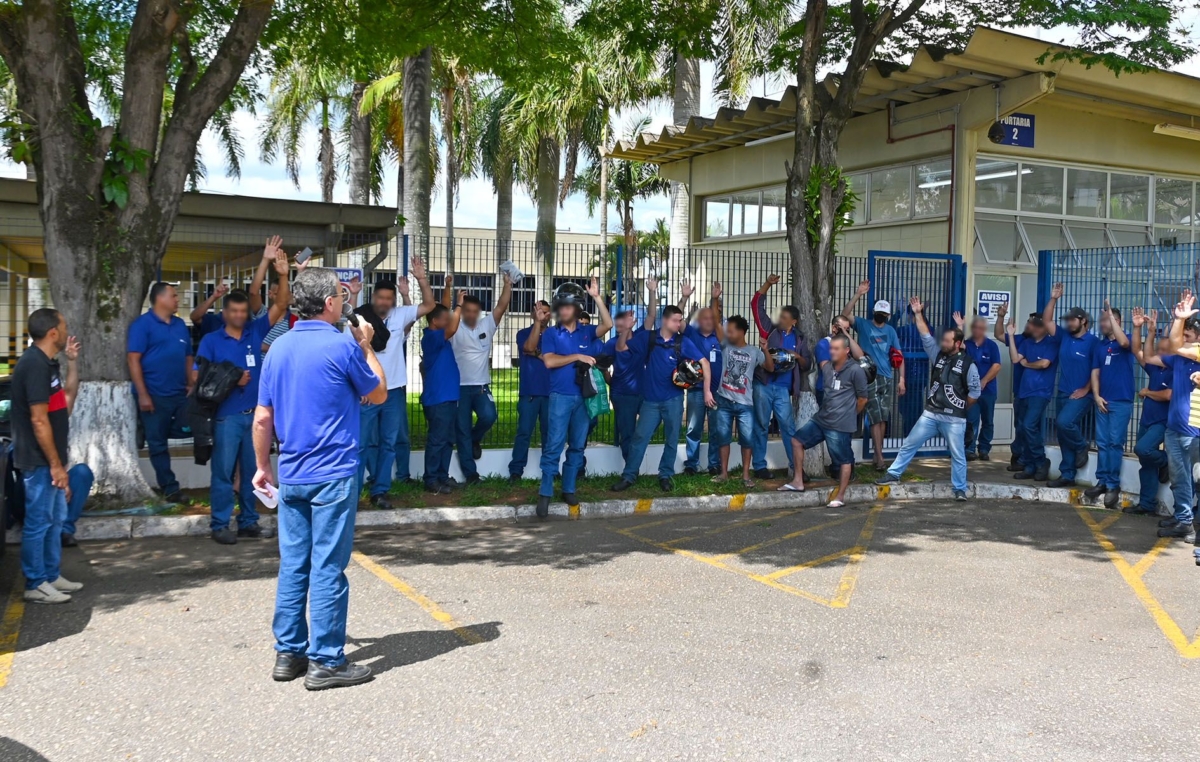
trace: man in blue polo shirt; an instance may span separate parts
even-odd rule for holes
[[[1048,477],[1048,467],[1045,456],[1044,419],[1053,392],[1059,348],[1059,344],[1050,337],[1041,316],[1031,316],[1028,322],[1029,338],[1023,338],[1015,334],[1016,324],[1012,319],[1008,324],[1006,340],[1013,365],[1023,368],[1017,396],[1021,403],[1021,416],[1018,422],[1023,434],[1022,471],[1015,474],[1015,479],[1042,480]]]
[[[1091,385],[1096,407],[1096,433],[1097,455],[1096,484],[1084,491],[1087,497],[1095,499],[1104,494],[1106,507],[1116,509],[1120,494],[1121,465],[1129,420],[1132,414],[1134,394],[1133,354],[1130,336],[1123,329],[1121,313],[1105,300],[1100,322],[1100,328],[1104,338],[1096,343],[1093,351]]]
[[[1047,483],[1051,487],[1067,487],[1076,485],[1076,472],[1087,464],[1089,437],[1084,428],[1085,419],[1093,404],[1091,384],[1092,357],[1099,338],[1090,332],[1090,315],[1080,307],[1073,307],[1067,311],[1062,327],[1055,323],[1056,306],[1064,291],[1062,283],[1055,283],[1043,313],[1043,320],[1052,339],[1059,343],[1059,375],[1056,391],[1056,432],[1061,455],[1060,477]]]
[[[509,466],[510,481],[515,482],[522,478],[527,464],[529,447],[535,424],[539,427],[541,441],[545,444],[549,419],[550,374],[541,357],[541,337],[549,325],[551,314],[550,304],[542,299],[534,304],[531,325],[518,331],[516,338],[519,355],[518,423]]]
[[[1194,524],[1193,500],[1194,496],[1193,467],[1197,460],[1197,446],[1200,441],[1200,430],[1191,424],[1191,393],[1200,375],[1200,323],[1196,322],[1196,297],[1186,289],[1175,309],[1165,352],[1160,358],[1165,368],[1171,372],[1172,397],[1169,403],[1167,424],[1164,440],[1174,506],[1174,516],[1160,522],[1159,537],[1177,537],[1193,544],[1196,539]],[[1193,551],[1200,566],[1200,547]]]
[[[863,280],[841,313],[844,317],[854,320],[860,346],[871,357],[877,371],[875,380],[870,384],[866,416],[869,420],[873,447],[873,464],[876,470],[882,471],[887,467],[883,457],[883,441],[895,396],[904,396],[906,392],[906,367],[897,331],[891,324],[892,307],[887,300],[878,299],[873,306],[871,320],[854,316],[856,302],[871,291],[871,280]],[[894,353],[899,359],[899,365],[893,368],[892,359]]]
[[[280,558],[273,628],[277,656],[272,676],[275,681],[289,681],[305,674],[304,688],[312,690],[360,684],[370,679],[371,669],[346,661],[344,653],[349,592],[345,570],[351,555],[358,499],[358,448],[360,436],[360,400],[380,405],[388,398],[386,376],[372,349],[373,327],[363,319],[350,337],[335,328],[343,314],[343,291],[334,269],[310,267],[298,275],[292,287],[299,322],[275,342],[263,365],[253,431],[257,468],[253,481],[254,487],[269,494],[275,481],[270,458],[272,441],[278,438],[278,527]]]
[[[721,303],[722,285],[714,280],[710,305],[697,311],[696,321],[684,327],[684,336],[693,342],[707,360],[713,373],[705,379],[709,394],[714,396],[719,386],[722,373],[723,352],[722,348],[723,334],[721,323]],[[714,447],[711,443],[716,421],[716,409],[705,405],[704,387],[692,387],[686,394],[685,475],[695,475],[699,468],[699,453],[706,420],[708,424],[710,442],[707,455],[709,475],[717,475],[720,471],[719,447]]]
[[[240,538],[272,537],[259,525],[254,488],[248,476],[256,470],[252,432],[253,416],[259,393],[259,381],[262,365],[262,340],[272,325],[284,316],[289,296],[287,256],[282,249],[277,249],[274,267],[279,276],[281,299],[274,302],[268,313],[250,320],[250,301],[246,293],[239,290],[230,292],[223,300],[223,326],[203,337],[197,355],[197,365],[193,373],[194,384],[201,358],[211,363],[229,362],[243,370],[241,382],[219,406],[214,422],[210,496],[211,508],[210,529],[212,539],[220,544],[233,545]],[[239,467],[241,476],[237,501],[240,507],[236,532],[230,528],[235,499],[233,485],[234,473]]]
[[[1022,458],[1024,450],[1024,434],[1020,422],[1023,417],[1023,403],[1019,394],[1024,368],[1018,364],[1013,364],[1011,374],[1013,409],[1014,435],[1010,450],[1010,464],[1005,469],[1010,472],[1023,472]],[[1005,329],[1007,323],[1008,303],[1004,303],[998,308],[996,321],[993,334],[996,340],[1004,343],[1006,348],[1010,342]],[[1018,342],[1030,337],[1030,319],[1037,317],[1040,321],[1040,313],[1032,313],[1027,321],[1022,333],[1015,337]],[[1007,348],[1002,352],[1007,355]]]
[[[460,397],[460,376],[451,341],[461,324],[462,296],[467,295],[463,290],[454,310],[450,310],[443,304],[437,304],[427,315],[427,326],[421,338],[423,390],[420,398],[427,422],[427,438],[425,454],[424,484],[427,491],[437,494],[449,494],[458,484],[449,474],[451,456],[457,432],[458,404]]]
[[[1140,308],[1134,308],[1132,318],[1134,329],[1132,337],[1133,354],[1147,374],[1147,385],[1137,391],[1142,403],[1135,449],[1139,462],[1139,502],[1125,509],[1127,513],[1154,515],[1158,512],[1158,495],[1161,484],[1169,480],[1167,453],[1162,449],[1172,394],[1172,374],[1163,363],[1160,355],[1170,350],[1169,337],[1156,338],[1158,312],[1152,309],[1148,314]],[[1141,331],[1143,326],[1147,326],[1147,338],[1143,345]]]
[[[622,454],[623,462],[628,460],[639,410],[642,402],[641,377],[644,366],[641,360],[628,346],[629,339],[636,333],[647,330],[644,326],[636,325],[636,313],[632,310],[624,310],[614,318],[615,335],[605,343],[601,355],[611,359],[611,370],[610,399],[614,413],[615,440]],[[623,337],[625,350],[617,351],[617,344]],[[655,291],[651,291],[651,304],[655,299]],[[655,310],[651,309],[646,312],[652,316]]]
[[[1002,368],[999,345],[987,337],[987,319],[977,316],[972,320],[969,337],[963,346],[977,369],[981,379],[982,393],[976,404],[968,408],[967,415],[965,452],[967,461],[988,460],[994,431],[994,414],[998,391],[997,378]],[[952,317],[960,329],[964,328],[964,318],[961,313],[955,312]]]
[[[168,502],[182,502],[179,483],[172,470],[168,442],[172,433],[182,422],[190,387],[190,373],[193,357],[190,331],[184,321],[175,315],[178,308],[178,296],[174,287],[166,282],[155,282],[149,292],[150,309],[132,322],[127,334],[127,362],[139,409],[141,421],[158,487]]]

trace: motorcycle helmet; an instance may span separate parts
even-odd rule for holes
[[[876,380],[877,374],[877,367],[870,357],[865,355],[855,361],[862,368],[865,373],[868,385]]]
[[[576,306],[582,311],[586,302],[587,294],[584,288],[578,284],[573,282],[567,282],[558,287],[555,292],[552,301],[552,309],[557,310],[560,306],[572,305]]]
[[[673,384],[681,388],[688,389],[701,384],[703,380],[703,368],[700,362],[696,360],[681,359],[678,363],[672,377]]]
[[[781,349],[773,349],[771,353],[774,363],[775,372],[791,371],[796,365],[796,358],[790,353]]]

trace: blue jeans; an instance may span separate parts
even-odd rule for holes
[[[236,467],[240,467],[240,487],[237,497],[240,509],[237,521],[239,529],[258,523],[257,502],[252,481],[256,470],[256,461],[252,435],[253,413],[237,413],[214,420],[214,438],[211,462],[211,508],[210,529],[214,532],[228,527],[232,518],[234,507],[233,475]]]
[[[616,445],[620,448],[623,460],[628,461],[636,427],[637,417],[643,399],[641,395],[618,395],[614,394],[609,396],[614,412],[614,422]]]
[[[358,498],[357,479],[354,475],[322,483],[298,485],[282,484],[279,489],[278,528],[280,560],[273,628],[277,652],[299,656],[306,655],[312,661],[329,666],[337,666],[343,662],[349,591],[345,570],[351,555]],[[311,636],[307,619],[311,620]]]
[[[966,420],[957,418],[954,422],[938,421],[925,412],[915,423],[897,456],[889,468],[888,473],[898,478],[902,476],[908,465],[922,445],[931,438],[940,435],[946,439],[950,451],[951,463],[951,480],[953,489],[966,491],[967,485],[967,469],[964,446]]]
[[[1014,436],[1011,446],[1011,454],[1017,458],[1017,462],[1023,462],[1025,446],[1025,436],[1022,424],[1024,414],[1025,400],[1019,399],[1013,399],[1013,406]]]
[[[1062,456],[1059,468],[1062,479],[1074,479],[1076,475],[1075,459],[1078,452],[1086,452],[1089,443],[1083,428],[1083,419],[1094,404],[1091,395],[1078,399],[1070,399],[1069,396],[1060,394],[1057,398],[1057,415],[1056,422],[1058,442]]]
[[[708,468],[719,468],[719,448],[712,443],[717,410],[708,408],[704,402],[704,389],[688,389],[686,404],[687,427],[685,437],[685,468],[699,469],[699,452],[706,419],[707,420],[710,440],[708,450]]]
[[[1152,424],[1148,426],[1142,423],[1139,428],[1135,451],[1140,463],[1139,476],[1140,483],[1139,508],[1150,511],[1157,511],[1158,495],[1160,489],[1159,470],[1168,463],[1167,454],[1160,448],[1164,441],[1165,423]]]
[[[497,420],[497,410],[488,385],[482,386],[460,386],[460,397],[457,411],[456,438],[459,464],[465,478],[470,479],[479,476],[473,453],[473,446],[481,443],[484,437]],[[475,416],[474,422],[471,415]]]
[[[181,395],[168,397],[152,397],[154,412],[139,411],[149,454],[149,459],[154,470],[157,484],[164,495],[171,495],[179,491],[180,486],[172,470],[168,441],[178,422],[182,423],[188,397]]]
[[[53,486],[49,466],[40,466],[20,472],[24,482],[26,513],[23,525],[20,558],[26,591],[34,589],[44,582],[52,582],[60,576],[62,528],[68,514],[66,491]]]
[[[547,439],[547,429],[549,421],[549,396],[520,396],[517,403],[518,421],[509,468],[510,475],[518,477],[523,476],[528,460],[528,453],[535,424],[539,427],[540,439],[544,447]]]
[[[1192,467],[1196,461],[1198,438],[1167,429],[1164,435],[1164,445],[1167,456],[1174,507],[1174,518],[1181,523],[1191,523],[1193,519],[1193,501],[1194,491]]]
[[[1026,473],[1032,474],[1042,467],[1045,457],[1045,412],[1049,404],[1049,399],[1041,397],[1029,397],[1021,400],[1021,414],[1020,425],[1023,437],[1023,442],[1021,462]]]
[[[661,422],[664,432],[663,450],[658,469],[659,478],[673,478],[684,405],[683,394],[663,401],[644,400],[640,409],[629,459],[627,459],[622,477],[625,481],[633,482],[637,479],[647,446]]]
[[[756,382],[753,386],[753,395],[755,412],[758,424],[755,429],[755,444],[753,448],[753,458],[752,467],[756,470],[767,468],[766,454],[767,448],[767,435],[772,413],[778,422],[781,437],[790,467],[793,457],[790,444],[795,431],[790,389],[776,384],[761,384]]]
[[[69,534],[74,535],[76,531],[76,522],[82,514],[87,498],[94,483],[94,474],[87,464],[77,464],[68,470],[68,479],[71,495],[67,505],[67,515],[62,527],[62,534]]]
[[[717,396],[716,424],[710,429],[710,449],[718,449],[732,444],[733,423],[737,420],[739,443],[742,448],[753,448],[757,426],[754,408],[752,405],[738,404],[722,396]]]
[[[577,476],[584,463],[584,451],[591,422],[583,397],[579,395],[568,395],[552,393],[549,398],[549,420],[540,463],[542,472],[539,495],[549,497],[554,494],[554,479],[558,472],[560,458],[565,447],[566,458],[562,468],[561,489],[564,494],[575,493]]]
[[[428,488],[446,481],[449,477],[450,460],[453,447],[453,439],[456,428],[458,402],[452,401],[430,406],[424,406],[424,410],[427,423],[427,440],[426,444],[424,482]]]
[[[1132,413],[1132,401],[1107,401],[1108,414],[1097,410],[1096,421],[1096,441],[1098,452],[1097,458],[1096,481],[1097,485],[1103,485],[1113,490],[1119,490],[1124,447],[1130,418]]]
[[[975,454],[978,441],[978,452],[985,455],[990,453],[994,431],[994,412],[997,398],[995,394],[981,396],[974,405],[967,409],[966,443],[965,449],[968,454]]]
[[[366,404],[360,408],[359,480],[364,483],[364,476],[369,477],[371,484],[370,496],[384,495],[390,490],[394,469],[402,471],[403,475],[396,474],[401,481],[409,478],[409,435],[408,430],[406,388],[389,389],[386,401],[378,405]],[[401,438],[403,442],[403,462],[397,460]]]

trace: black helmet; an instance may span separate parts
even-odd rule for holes
[[[868,385],[876,380],[877,374],[877,367],[870,357],[864,355],[856,360],[857,364],[862,368],[865,373]]]
[[[673,384],[681,388],[688,389],[698,385],[704,380],[703,368],[700,362],[696,360],[681,359],[678,363],[672,377]]]
[[[774,361],[775,372],[791,371],[796,365],[796,360],[794,355],[785,350],[777,348],[771,351],[771,355]]]
[[[582,311],[586,302],[587,294],[583,287],[576,283],[572,282],[566,282],[559,286],[555,292],[552,301],[552,309],[557,310],[560,306],[572,305],[576,306]]]

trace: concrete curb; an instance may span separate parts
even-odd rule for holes
[[[817,507],[827,504],[834,487],[821,487],[801,492],[767,492],[683,498],[621,499],[601,501],[571,506],[560,502],[550,504],[550,517],[558,519],[610,519],[636,515],[673,515],[797,507]],[[474,522],[530,520],[535,517],[535,505],[511,506],[444,507],[361,511],[357,516],[356,527],[365,529]],[[209,534],[209,517],[205,515],[181,516],[83,517],[77,523],[77,540],[111,540],[158,537],[205,536]],[[1053,502],[1102,509],[1104,504],[1087,500],[1082,489],[1049,488],[1022,484],[968,483],[967,498]],[[954,491],[948,481],[904,483],[886,486],[852,484],[843,500],[848,504],[867,503],[890,499],[901,500],[951,499]],[[1122,492],[1120,508],[1135,504],[1136,496]],[[266,528],[275,529],[275,516],[263,516],[259,522]],[[7,534],[7,543],[20,543],[20,531],[15,529]]]

